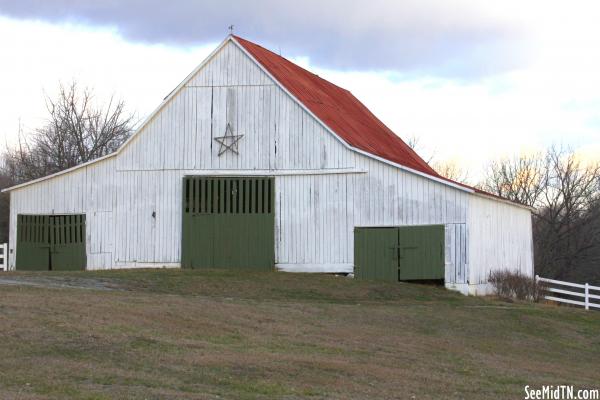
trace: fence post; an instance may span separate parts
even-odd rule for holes
[[[0,257],[1,260],[0,265],[0,270],[5,271],[7,271],[8,267],[8,265],[7,244],[3,242],[0,246],[1,253],[2,253]]]
[[[589,284],[587,283],[585,283],[585,309],[588,310],[589,310]]]

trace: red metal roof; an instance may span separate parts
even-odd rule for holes
[[[282,57],[256,44],[234,35],[235,40],[247,50],[269,73],[316,116],[341,138],[351,146],[393,162],[436,177],[441,177],[424,160],[399,137],[370,112],[351,92],[335,85],[304,69]]]
[[[349,91],[338,86],[304,69],[299,66],[261,46],[237,36],[233,35],[234,39],[242,46],[282,85],[335,133],[351,146],[390,161],[437,178],[474,191],[501,199],[501,197],[488,193],[482,190],[447,178],[440,175],[432,168],[408,145],[382,122]]]

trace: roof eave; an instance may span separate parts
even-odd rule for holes
[[[534,212],[536,208],[523,204],[507,199],[497,196],[483,192],[477,191],[473,191],[473,194],[476,196],[488,199],[497,201],[498,202],[525,209],[529,210],[530,212]]]
[[[12,191],[47,180],[48,180],[61,175],[67,174],[79,169],[84,168],[90,165],[107,159],[116,156],[117,151],[106,155],[72,167],[52,174],[29,181],[3,189],[0,192],[3,193]]]

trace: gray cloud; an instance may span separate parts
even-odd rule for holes
[[[473,2],[362,0],[299,1],[269,0],[244,1],[192,0],[102,0],[0,0],[0,13],[14,18],[37,19],[55,22],[77,22],[97,26],[113,26],[128,40],[184,46],[195,45],[223,39],[227,33],[227,25],[234,24],[238,34],[288,56],[308,56],[314,64],[326,68],[353,70],[386,70],[464,78],[481,77],[510,69],[522,62],[524,35],[511,21],[497,19],[487,16]]]

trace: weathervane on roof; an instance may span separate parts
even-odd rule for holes
[[[230,33],[230,35],[233,35],[234,27],[234,26],[232,23],[228,28],[228,29]]]

